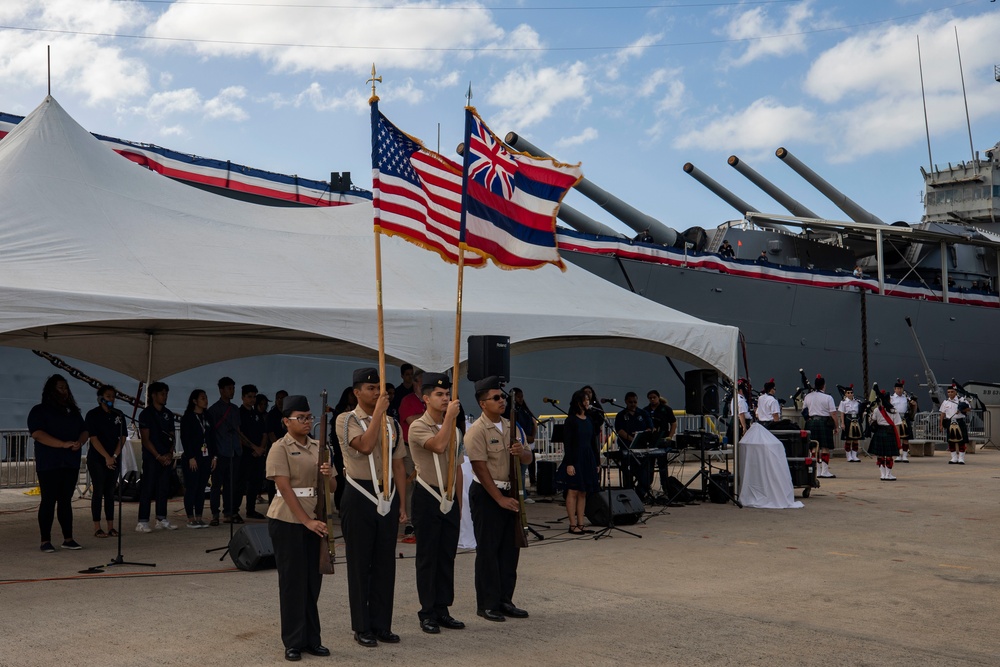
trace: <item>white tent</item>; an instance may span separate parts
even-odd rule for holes
[[[89,135],[50,96],[0,143],[0,345],[39,349],[96,363],[138,379],[163,377],[210,362],[264,354],[311,352],[372,358],[377,352],[372,217],[371,205],[308,209],[269,208],[232,200],[176,183],[119,157]],[[512,354],[562,347],[620,347],[661,354],[734,377],[738,330],[696,319],[629,293],[572,265],[564,274],[551,266],[537,271],[502,271],[493,267],[466,270],[463,311],[463,336],[478,334],[510,335]],[[407,361],[428,369],[446,369],[452,364],[456,270],[433,254],[398,239],[382,239],[386,352],[391,362]]]

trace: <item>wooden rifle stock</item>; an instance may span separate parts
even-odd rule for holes
[[[321,574],[333,574],[336,555],[333,534],[332,510],[333,504],[327,477],[318,470],[317,475],[317,493],[316,518],[326,523],[327,527],[327,535],[321,538],[319,567]],[[321,394],[321,417],[319,435],[319,465],[331,464],[331,459],[328,439],[327,420],[328,392],[324,389]]]
[[[526,536],[527,518],[523,492],[523,479],[521,473],[521,466],[520,457],[511,453],[510,458],[510,470],[509,479],[512,491],[519,503],[518,520],[515,525],[514,534],[515,545],[519,548],[527,548],[529,544]],[[510,437],[509,445],[513,446],[517,438],[517,425],[515,421],[516,407],[512,406],[509,425]]]

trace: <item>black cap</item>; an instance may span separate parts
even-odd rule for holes
[[[442,373],[424,373],[421,388],[426,389],[430,387],[436,388],[449,389],[451,388],[451,382],[448,376]]]
[[[498,390],[501,388],[500,381],[498,376],[489,376],[480,380],[475,383],[475,390],[477,394],[481,392],[492,390]]]
[[[377,369],[369,367],[355,370],[353,374],[353,385],[364,383],[379,384],[379,375]]]
[[[266,395],[262,394],[257,394],[255,400],[256,403],[270,403],[270,400]]]
[[[904,387],[904,381],[898,378],[894,385],[894,388],[900,388]]]
[[[282,413],[283,417],[289,417],[292,412],[309,412],[310,409],[307,397],[302,395],[291,395],[284,398]]]

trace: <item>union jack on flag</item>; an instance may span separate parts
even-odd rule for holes
[[[556,243],[556,215],[563,196],[583,177],[579,165],[568,165],[522,153],[508,151],[471,107],[467,107],[461,239],[465,247],[490,259],[504,269],[536,268],[551,262],[565,271]]]
[[[373,201],[375,230],[390,235],[399,236],[424,248],[435,251],[445,260],[454,263],[458,262],[461,216],[462,170],[458,164],[435,152],[425,149],[418,140],[402,132],[380,113],[375,102],[371,104]],[[464,263],[474,267],[483,266],[486,261],[480,254],[464,251]]]

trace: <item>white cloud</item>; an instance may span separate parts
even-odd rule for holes
[[[746,108],[710,121],[700,129],[687,132],[676,137],[672,145],[679,150],[693,148],[728,151],[745,150],[753,151],[772,150],[779,145],[792,141],[813,141],[816,134],[816,113],[799,106],[785,106],[770,98],[763,98],[755,101]]]
[[[589,104],[587,73],[587,66],[580,61],[560,67],[531,67],[526,65],[511,71],[487,93],[486,101],[502,109],[491,120],[491,127],[498,132],[509,129],[522,130],[551,116],[557,108],[575,102],[576,109]]]
[[[202,100],[200,94],[193,88],[185,88],[176,90],[159,92],[152,94],[144,107],[132,107],[132,113],[145,116],[154,121],[158,121],[170,116],[193,113],[202,107]]]
[[[381,0],[355,0],[350,7],[305,7],[295,1],[281,7],[273,1],[266,6],[174,3],[146,30],[150,36],[206,40],[198,43],[170,42],[157,43],[157,48],[191,50],[206,56],[255,57],[281,71],[326,72],[340,70],[367,72],[375,61],[383,71],[398,69],[434,71],[455,54],[448,50],[488,46],[536,46],[538,35],[526,26],[519,26],[508,33],[496,24],[487,8],[471,3],[459,12],[438,0],[389,7]]]
[[[626,47],[613,54],[607,66],[605,74],[609,79],[614,80],[620,76],[620,70],[622,66],[631,60],[640,58],[645,53],[649,46],[658,42],[662,39],[664,33],[657,33],[653,34],[645,34]]]
[[[212,119],[226,119],[239,122],[249,119],[249,114],[236,102],[245,98],[248,92],[241,86],[231,86],[224,89],[215,97],[205,102],[203,109],[207,118]]]
[[[429,80],[428,83],[431,87],[440,89],[453,87],[459,83],[459,72],[454,70],[442,76]]]
[[[149,76],[144,63],[128,56],[108,39],[83,35],[5,30],[0,45],[0,88],[11,90],[36,88],[43,92],[46,76],[46,46],[50,45],[52,54],[52,89],[57,98],[64,92],[80,94],[89,105],[98,105],[113,100],[127,99],[145,94],[149,86]],[[6,25],[43,26],[54,30],[113,33],[141,25],[146,15],[145,10],[135,4],[96,0],[77,2],[70,0],[4,0],[0,10],[0,19]]]
[[[587,127],[580,133],[574,136],[560,139],[555,142],[555,145],[560,148],[566,148],[581,145],[596,140],[599,135],[598,130],[592,127]]]
[[[738,11],[724,27],[723,33],[728,39],[747,40],[743,53],[733,58],[730,64],[739,67],[769,56],[778,57],[805,51],[806,41],[805,35],[801,33],[810,28],[816,27],[812,9],[812,0],[794,4],[788,8],[783,19],[772,19],[767,8],[759,6],[743,11]]]

